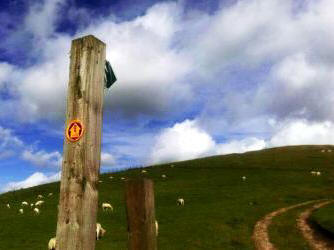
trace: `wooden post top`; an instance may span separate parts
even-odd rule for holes
[[[72,39],[72,44],[75,43],[79,42],[96,43],[102,43],[103,45],[107,45],[104,42],[92,35],[88,35],[86,36],[80,37],[73,40]]]

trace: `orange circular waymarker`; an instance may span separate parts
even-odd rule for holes
[[[79,140],[82,136],[84,131],[84,127],[82,122],[81,121],[76,119],[77,120],[72,120],[67,127],[66,132],[66,136],[68,140],[74,142]]]

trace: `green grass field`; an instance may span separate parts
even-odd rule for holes
[[[334,153],[320,153],[321,148],[334,148],[330,146],[296,146],[269,149],[245,153],[211,157],[174,163],[174,169],[168,164],[149,167],[146,174],[142,174],[140,168],[112,174],[104,174],[99,177],[103,182],[99,184],[99,207],[98,220],[107,231],[105,237],[98,241],[95,249],[127,249],[127,226],[124,199],[124,182],[119,178],[143,175],[155,180],[155,195],[156,217],[159,223],[158,249],[254,249],[251,237],[255,223],[267,213],[282,207],[310,200],[325,198],[334,198],[333,186],[334,176]],[[36,187],[7,193],[0,195],[0,249],[17,249],[34,250],[47,249],[48,240],[55,235],[56,227],[59,183],[52,183]],[[283,223],[275,222],[279,224],[279,230],[272,231],[273,242],[283,242],[282,247],[289,231],[289,237],[301,237],[296,230],[291,230],[291,220],[281,217]],[[22,201],[36,202],[38,194],[46,195],[51,192],[55,195],[46,198],[41,208],[41,215],[35,216],[30,208],[26,208],[23,216],[18,213]],[[101,207],[102,202],[110,202],[114,208],[114,213],[103,213]],[[185,201],[185,207],[176,206],[177,197],[183,197]],[[294,249],[306,249],[302,240],[297,240]],[[322,176],[311,176],[310,170],[318,170],[322,171]],[[161,174],[167,174],[167,179],[161,178]],[[246,181],[242,181],[241,176],[247,176]],[[11,204],[10,210],[6,206],[7,202]],[[332,211],[327,217],[334,216]],[[109,179],[110,175],[115,179]]]
[[[323,229],[330,233],[333,238],[334,234],[334,204],[328,204],[330,205],[320,208],[314,212],[310,218],[311,221],[315,223]]]

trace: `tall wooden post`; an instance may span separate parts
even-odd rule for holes
[[[89,35],[72,41],[70,60],[70,68],[67,100],[66,127],[66,136],[64,142],[64,148],[60,192],[60,197],[58,209],[57,236],[57,250],[91,250],[95,249],[96,220],[98,201],[98,192],[97,188],[100,165],[101,140],[103,98],[105,55],[106,45],[102,42],[93,36]],[[74,120],[76,124],[69,129]]]
[[[157,248],[155,221],[154,192],[153,181],[148,179],[142,178],[143,179],[128,180],[126,183],[125,197],[126,201],[126,206],[128,225],[128,250],[156,250]]]

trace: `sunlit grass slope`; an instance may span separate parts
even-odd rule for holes
[[[105,237],[98,241],[96,249],[127,249],[127,226],[124,199],[124,182],[121,177],[147,176],[155,181],[155,197],[156,215],[159,225],[158,248],[164,249],[254,249],[251,237],[255,222],[269,212],[278,208],[309,200],[325,198],[333,198],[334,162],[334,146],[332,149],[333,153],[322,153],[320,149],[332,147],[326,146],[294,146],[269,149],[245,153],[211,157],[175,163],[172,169],[169,164],[148,167],[146,174],[141,173],[141,169],[135,169],[113,174],[104,174],[99,177],[103,182],[99,184],[99,207],[98,220],[107,231]],[[55,235],[56,226],[59,183],[53,183],[23,190],[7,193],[0,196],[0,249],[19,249],[34,250],[47,249],[48,240]],[[46,195],[51,192],[55,195],[46,198],[39,216],[34,215],[30,208],[25,208],[23,216],[18,213],[22,201],[36,202],[38,194]],[[101,208],[102,201],[113,204],[114,210],[112,214],[103,212]],[[185,201],[185,207],[176,206],[177,197],[183,197]],[[322,170],[322,175],[318,177],[311,176],[310,170]],[[8,203],[12,206],[9,210],[4,204]],[[168,178],[162,179],[161,174],[166,174]],[[241,176],[247,176],[246,182],[242,180]],[[108,178],[112,175],[113,179]]]

